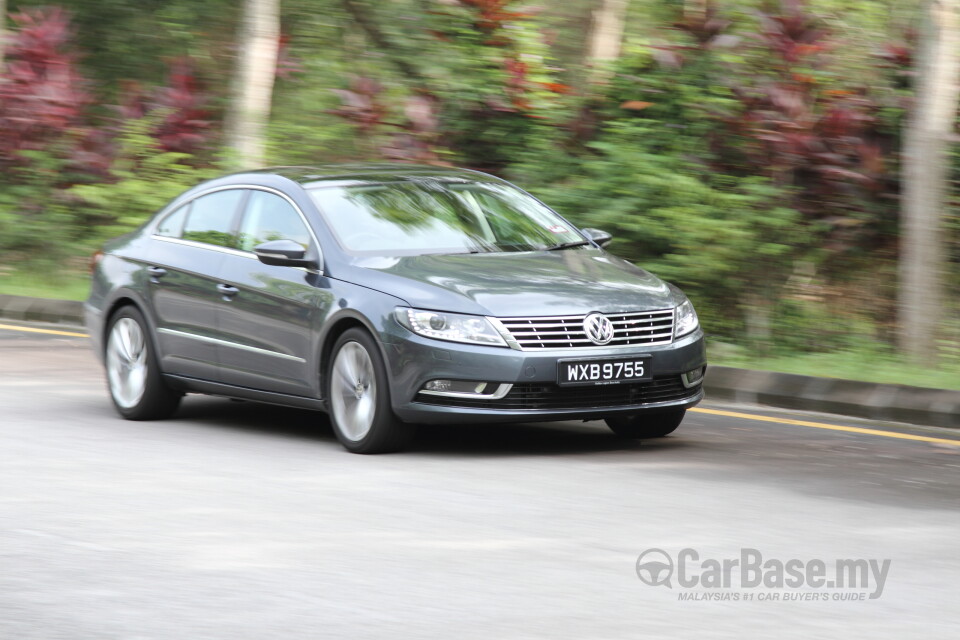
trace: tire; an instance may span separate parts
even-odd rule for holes
[[[679,409],[665,412],[631,414],[622,416],[610,416],[604,419],[607,425],[618,437],[632,439],[643,439],[663,437],[673,432],[682,423],[686,409]]]
[[[349,452],[361,454],[373,454],[397,451],[405,446],[413,436],[416,427],[399,421],[392,411],[386,369],[380,351],[371,335],[362,328],[351,328],[338,337],[332,350],[325,380],[330,420],[337,438]]]
[[[133,306],[124,306],[114,313],[110,320],[105,342],[104,353],[108,389],[115,408],[122,417],[131,420],[154,420],[170,417],[178,408],[182,394],[171,389],[165,384],[158,364],[154,342],[141,312]]]

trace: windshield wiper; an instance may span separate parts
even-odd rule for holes
[[[587,240],[580,240],[576,241],[572,241],[558,244],[553,246],[547,247],[542,250],[549,251],[561,250],[565,249],[592,244]]]
[[[446,251],[430,252],[419,254],[417,255],[426,256],[439,256],[460,255],[464,255],[484,253],[488,253],[490,251],[482,251],[479,249],[469,249],[462,251],[457,250],[451,251]]]

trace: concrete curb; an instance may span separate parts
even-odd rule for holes
[[[829,413],[879,420],[952,428],[960,428],[960,391],[931,389],[826,378],[716,366],[709,366],[705,381],[707,398],[740,403],[766,405],[780,408]],[[67,301],[0,294],[0,318],[83,326],[83,302]]]
[[[83,324],[83,303],[78,301],[69,301],[0,294],[0,318],[4,318],[25,321],[31,321],[67,324],[78,326]]]
[[[883,384],[806,376],[765,371],[757,371],[718,366],[709,366],[705,381],[705,390],[707,398],[740,403],[766,405],[781,408],[821,412],[879,420],[952,428],[960,428],[960,391],[922,388],[902,385]]]

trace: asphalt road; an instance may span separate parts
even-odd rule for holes
[[[600,423],[430,427],[407,453],[369,457],[346,454],[321,414],[191,395],[174,420],[150,423],[120,421],[109,404],[100,367],[83,338],[0,329],[0,638],[251,639],[284,638],[855,638],[960,638],[959,517],[960,432],[704,403],[672,437],[641,443],[617,441]],[[836,587],[835,559],[875,561],[856,588]],[[776,563],[801,568],[794,586],[778,586]],[[820,560],[835,588],[817,581]],[[646,563],[659,558],[675,565],[672,572]],[[729,585],[713,568],[727,562]],[[689,551],[682,576],[678,553]],[[759,575],[773,586],[750,586]],[[746,577],[733,560],[752,567]]]

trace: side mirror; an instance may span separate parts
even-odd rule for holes
[[[313,261],[306,257],[306,249],[301,245],[288,239],[265,242],[253,248],[253,252],[262,263],[273,266],[313,266]]]
[[[580,231],[594,242],[601,247],[604,247],[612,241],[613,237],[610,233],[598,229],[590,228],[585,228]]]

